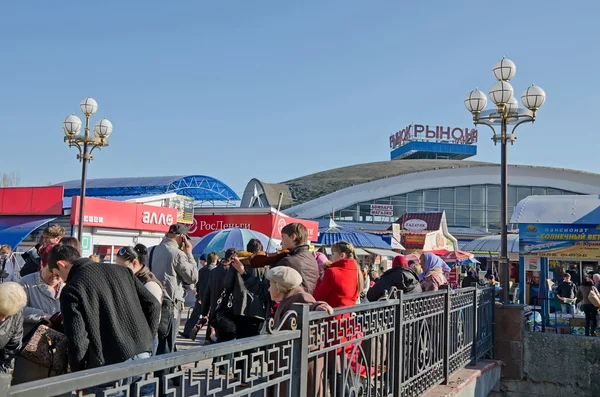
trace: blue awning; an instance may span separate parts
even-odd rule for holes
[[[6,244],[15,249],[29,234],[42,225],[56,219],[56,217],[38,216],[0,216],[0,244]]]

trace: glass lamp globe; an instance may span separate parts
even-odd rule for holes
[[[464,101],[465,106],[469,112],[474,113],[478,113],[482,111],[485,107],[487,103],[487,98],[485,94],[477,89],[470,92],[467,96]]]
[[[506,105],[512,96],[513,96],[514,90],[510,83],[503,81],[499,81],[494,83],[490,89],[489,94],[490,98],[495,104],[499,106]]]
[[[515,76],[516,72],[516,66],[514,62],[509,59],[503,58],[495,64],[493,70],[493,74],[495,78],[499,81],[503,81],[507,82],[511,80]]]
[[[72,114],[66,117],[63,122],[63,130],[66,137],[71,138],[75,137],[79,133],[81,129],[82,125],[80,118]]]
[[[530,110],[535,111],[539,109],[544,103],[546,99],[546,94],[544,90],[540,87],[536,86],[533,83],[532,86],[528,87],[522,95],[521,100],[524,106]]]
[[[94,132],[95,136],[99,138],[104,139],[109,137],[113,130],[113,125],[108,119],[104,118],[98,122],[95,126],[94,128]]]
[[[517,99],[513,96],[512,96],[506,105],[506,110],[508,115],[515,113],[518,109],[519,104],[518,103]]]
[[[80,106],[81,110],[86,116],[90,116],[96,113],[98,109],[98,104],[93,98],[89,97],[81,101]]]

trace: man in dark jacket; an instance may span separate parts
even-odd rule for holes
[[[186,338],[191,338],[191,332],[198,323],[202,312],[202,300],[208,287],[209,279],[211,271],[217,266],[218,260],[218,255],[214,252],[210,252],[206,258],[206,265],[199,269],[198,281],[196,285],[196,301],[192,312],[185,325],[184,330],[181,335]]]
[[[201,314],[203,318],[213,314],[217,306],[217,303],[221,296],[225,288],[225,283],[231,261],[232,256],[236,254],[237,250],[235,248],[231,248],[226,251],[224,259],[212,270],[210,272],[209,281],[202,300],[202,310]],[[210,329],[207,329],[207,339],[210,334]],[[219,336],[217,332],[217,341],[224,341],[219,339]]]
[[[54,247],[50,253],[48,266],[51,271],[62,278],[66,283],[61,292],[60,300],[65,334],[68,340],[69,363],[72,371],[77,371],[149,357],[153,349],[154,336],[157,332],[160,316],[161,305],[128,268],[108,263],[97,263],[85,258],[80,258],[79,252],[73,247],[59,244]]]
[[[387,270],[375,283],[367,292],[367,299],[371,302],[377,301],[387,293],[390,294],[393,287],[406,294],[422,292],[417,274],[408,267],[408,263],[403,256],[399,256],[393,259],[392,269]]]
[[[575,305],[574,305],[577,292],[577,287],[571,280],[571,276],[568,272],[563,275],[563,282],[559,283],[556,289],[556,295],[561,302],[561,309],[562,313],[569,314],[574,314]]]

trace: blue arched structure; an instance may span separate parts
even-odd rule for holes
[[[175,193],[193,198],[198,202],[207,202],[222,201],[227,202],[240,200],[239,196],[227,185],[219,180],[208,176],[200,175],[191,175],[189,176],[130,177],[122,178],[110,178],[88,179],[86,189],[86,195],[92,197],[114,197],[155,195],[169,193]],[[64,186],[64,197],[70,197],[80,195],[80,179],[57,184]]]

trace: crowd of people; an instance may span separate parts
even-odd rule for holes
[[[288,312],[296,302],[308,304],[310,309],[332,313],[337,308],[348,307],[385,298],[394,287],[406,294],[435,291],[448,284],[449,266],[433,253],[423,253],[418,261],[409,262],[403,255],[393,259],[391,268],[374,276],[372,270],[359,264],[352,243],[339,242],[332,245],[330,259],[322,252],[310,252],[306,227],[299,223],[291,223],[281,229],[283,254],[267,266],[257,267],[251,261],[264,250],[259,240],[250,240],[244,252],[229,248],[221,258],[214,251],[201,258],[201,267],[194,260],[187,228],[179,224],[172,225],[161,243],[149,249],[142,245],[121,248],[116,255],[116,263],[99,263],[89,258],[82,258],[79,242],[73,238],[64,236],[64,230],[56,224],[46,228],[38,246],[27,253],[19,282],[6,281],[0,285],[0,372],[11,372],[17,382],[34,380],[68,371],[79,371],[177,351],[176,341],[185,301],[186,286],[196,285],[196,303],[181,335],[195,340],[198,332],[205,327],[204,344],[216,343],[259,335],[264,329],[267,320],[273,319],[277,329],[290,328]],[[40,331],[65,337],[65,352],[68,368],[59,368],[41,358],[37,361],[21,354]],[[154,395],[154,385],[142,387],[142,395]],[[133,384],[137,379],[123,379],[122,384]],[[90,392],[109,388],[102,384]],[[336,368],[326,368],[333,377]],[[316,376],[316,368],[312,368],[309,375]]]

